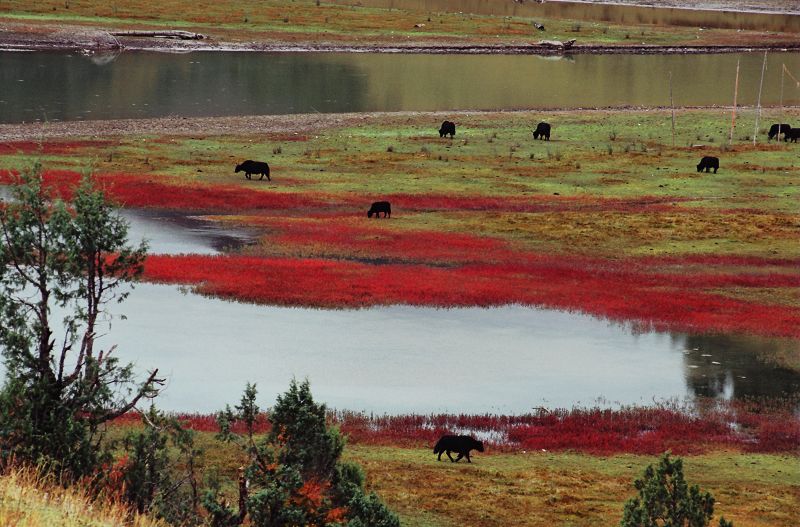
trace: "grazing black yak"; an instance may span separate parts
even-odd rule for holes
[[[779,138],[780,133],[784,134],[784,138],[787,138],[789,133],[792,128],[789,124],[773,124],[770,128],[768,134],[768,140],[772,140],[774,138]]]
[[[702,158],[700,163],[697,166],[697,172],[701,172],[705,169],[706,172],[710,172],[710,169],[714,168],[714,173],[717,173],[719,166],[719,158],[707,156]]]
[[[373,202],[367,214],[370,219],[374,213],[377,219],[380,217],[379,213],[383,212],[385,217],[391,217],[391,207],[388,201]]]
[[[444,120],[439,130],[440,137],[443,137],[447,135],[454,137],[456,132],[455,127],[455,123]]]
[[[540,122],[537,126],[536,130],[533,133],[533,138],[538,140],[541,136],[541,140],[542,139],[550,140],[551,125],[545,122]]]
[[[433,449],[433,453],[438,455],[438,460],[441,461],[442,454],[446,453],[451,462],[458,462],[463,456],[471,463],[469,452],[472,450],[476,450],[480,452],[484,451],[483,442],[477,440],[472,437],[468,436],[445,435],[440,438]],[[455,460],[451,457],[451,452],[457,452],[458,456]]]
[[[263,180],[265,175],[270,182],[270,168],[266,162],[262,162],[250,160],[247,160],[236,166],[235,170],[236,174],[244,170],[246,179],[251,180],[251,174],[260,174],[261,176],[260,180]]]
[[[798,138],[800,138],[800,128],[792,128],[785,133],[785,141],[789,141],[790,140],[795,143],[797,142]]]

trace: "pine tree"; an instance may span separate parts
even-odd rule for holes
[[[665,453],[660,459],[657,467],[650,465],[646,468],[642,479],[635,480],[634,484],[638,492],[638,497],[632,498],[625,503],[621,527],[707,527],[713,515],[714,509],[714,498],[710,493],[701,491],[698,485],[689,486],[683,476],[683,464],[681,458],[671,459],[669,453]],[[720,520],[719,527],[732,527],[732,523],[726,521],[723,516]]]
[[[307,380],[299,384],[293,380],[287,392],[280,396],[270,414],[272,429],[262,442],[256,444],[254,430],[259,410],[255,402],[256,386],[248,384],[236,412],[228,407],[218,418],[221,430],[220,439],[238,443],[250,456],[251,462],[242,475],[238,510],[233,509],[213,492],[206,494],[204,502],[216,527],[239,525],[248,517],[255,527],[329,526],[336,525],[382,527],[399,527],[399,521],[374,493],[365,494],[363,473],[357,466],[340,462],[345,441],[337,430],[326,426],[326,405],[315,403]],[[246,431],[243,436],[232,433],[231,426],[236,420],[244,423]]]
[[[107,304],[113,300],[122,301],[129,292],[122,287],[141,274],[146,246],[132,247],[127,242],[127,225],[88,177],[84,177],[69,203],[57,198],[43,182],[41,165],[37,164],[11,187],[12,199],[0,205],[0,346],[5,360],[6,380],[0,392],[0,456],[44,465],[64,475],[79,477],[91,473],[100,461],[100,429],[103,424],[133,408],[142,399],[156,396],[158,381],[154,370],[143,383],[135,383],[131,365],[121,365],[113,354],[114,348],[98,349],[96,345],[98,326],[108,314]],[[51,311],[56,305],[68,312],[58,328]]]

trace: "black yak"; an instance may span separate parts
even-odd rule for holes
[[[719,166],[719,158],[707,156],[702,158],[700,163],[697,166],[697,172],[701,172],[705,169],[706,172],[710,172],[710,169],[714,168],[714,173],[717,173]]]
[[[443,137],[447,135],[454,137],[456,132],[455,127],[455,123],[445,120],[442,124],[439,130],[440,137]]]
[[[789,141],[790,140],[795,143],[797,142],[798,138],[800,138],[800,128],[793,128],[788,130],[785,134],[785,141]]]
[[[270,182],[270,168],[266,162],[262,162],[250,160],[247,160],[236,166],[235,170],[236,174],[244,170],[246,179],[251,180],[251,174],[260,174],[261,176],[260,180],[263,180],[265,175]]]
[[[391,217],[391,207],[388,201],[373,202],[367,214],[368,218],[371,218],[374,213],[377,219],[379,217],[381,212],[384,213],[384,217]]]
[[[774,138],[779,138],[779,134],[784,134],[784,138],[788,138],[789,133],[792,128],[789,124],[773,124],[770,128],[768,134],[768,140],[772,140]]]
[[[463,456],[471,463],[469,452],[472,450],[476,450],[480,452],[484,452],[484,447],[483,442],[477,440],[472,437],[468,436],[445,435],[439,439],[434,448],[433,453],[438,455],[438,460],[441,461],[442,454],[446,453],[451,462],[458,462]],[[451,452],[459,453],[456,459],[452,459]]]
[[[533,138],[538,140],[541,136],[541,140],[542,139],[550,140],[551,125],[545,122],[540,122],[537,126],[536,130],[533,133]]]

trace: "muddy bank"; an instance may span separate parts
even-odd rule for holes
[[[0,33],[0,51],[57,51],[80,52],[88,54],[111,53],[125,51],[178,52],[205,51],[291,53],[314,52],[349,53],[460,54],[507,54],[530,55],[593,54],[700,54],[763,51],[800,51],[800,40],[747,46],[739,45],[664,46],[658,45],[586,45],[576,44],[565,51],[546,45],[536,43],[526,44],[480,44],[458,43],[439,44],[423,42],[411,42],[400,44],[355,44],[300,42],[234,42],[218,41],[211,38],[188,41],[157,38],[121,37],[108,37],[104,32],[98,31],[84,39],[77,38],[75,33],[63,32],[43,38],[34,35],[18,33]]]
[[[314,52],[454,54],[507,54],[558,55],[566,52],[574,54],[601,54],[616,53],[639,54],[691,54],[760,51],[800,51],[800,39],[770,40],[755,44],[683,45],[611,44],[582,44],[578,41],[566,51],[549,45],[541,45],[538,36],[532,37],[528,43],[477,43],[466,41],[431,41],[421,40],[402,42],[347,42],[260,40],[254,41],[234,41],[219,39],[207,33],[203,39],[189,40],[111,34],[116,30],[63,24],[54,25],[7,23],[0,22],[0,51],[59,51],[80,52],[88,54],[115,53],[122,51],[188,52],[195,51]]]

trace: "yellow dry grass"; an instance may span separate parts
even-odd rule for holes
[[[13,468],[0,476],[0,527],[110,527],[114,526],[145,527],[166,527],[164,523],[137,514],[133,514],[125,507],[118,503],[108,501],[104,502],[93,501],[84,490],[78,487],[63,488],[31,469]]]

